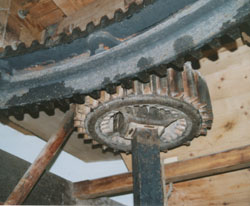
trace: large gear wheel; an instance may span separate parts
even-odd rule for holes
[[[130,89],[126,89],[121,86],[116,87],[116,93],[109,95],[106,91],[102,91],[99,100],[88,96],[85,104],[77,105],[76,109],[75,124],[80,134],[84,134],[84,138],[93,139],[94,144],[102,143],[104,150],[108,147],[118,150],[127,152],[131,152],[131,140],[135,131],[138,127],[158,129],[158,133],[160,140],[160,147],[161,151],[166,151],[184,144],[189,144],[192,139],[201,135],[206,135],[207,129],[211,128],[213,117],[211,104],[208,89],[204,80],[197,71],[193,70],[190,63],[186,63],[183,72],[178,72],[172,69],[168,69],[167,72],[160,77],[156,75],[152,74],[148,83],[143,83],[137,80],[134,80]]]

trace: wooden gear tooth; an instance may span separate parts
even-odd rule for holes
[[[160,80],[160,95],[165,96],[169,95],[168,94],[168,88],[167,84],[168,86],[167,79],[165,76],[164,78],[160,78],[159,82]]]
[[[81,120],[74,120],[74,127],[80,127],[82,122]]]
[[[106,151],[108,147],[106,145],[102,145],[103,152],[104,151]]]
[[[98,142],[94,140],[92,140],[92,143],[95,147],[95,145],[99,145],[99,142]]]
[[[86,133],[85,128],[81,127],[78,127],[77,130],[78,133],[81,134],[85,134]]]
[[[86,132],[84,135],[84,140],[92,140],[92,139]]]
[[[150,86],[152,94],[157,94],[158,82],[157,80],[160,78],[155,75],[153,73],[150,77]]]
[[[143,84],[143,94],[145,95],[149,94],[153,94],[150,86],[150,83],[147,83]]]
[[[143,84],[137,80],[136,79],[133,83],[133,92],[136,96],[137,95],[143,94]]]
[[[103,103],[107,102],[111,99],[111,95],[105,91],[103,90],[102,89],[101,93],[100,97],[101,96],[99,100],[102,104]]]
[[[99,103],[98,101],[93,98],[89,96],[88,95],[85,99],[85,104],[88,106],[86,107],[91,109],[92,107],[92,109],[98,107]]]
[[[168,68],[168,76],[167,74],[168,80],[168,95],[173,97],[178,94],[176,86],[175,78],[176,74],[176,71],[174,69],[170,68],[169,70]]]

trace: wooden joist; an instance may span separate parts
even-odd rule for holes
[[[180,182],[202,177],[209,176],[241,169],[245,168],[250,167],[250,145],[243,147],[219,153],[181,161],[168,164],[165,165],[165,175],[166,183],[173,182]],[[125,192],[132,192],[132,188],[133,182],[131,173],[122,174],[98,179],[90,181],[86,181],[78,182],[74,184],[74,190],[73,195],[78,198],[94,198],[102,196],[112,195],[116,195]]]

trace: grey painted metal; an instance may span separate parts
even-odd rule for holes
[[[143,206],[164,206],[164,195],[162,175],[162,169],[160,159],[160,153],[159,144],[158,131],[153,129],[137,129],[133,137],[132,144],[132,155],[133,177],[134,205]]]
[[[37,71],[33,71],[26,73],[18,72],[12,75],[3,75],[1,80],[0,105],[0,109],[6,109],[12,106],[19,106],[36,102],[47,101],[58,98],[64,99],[72,97],[73,93],[87,94],[91,92],[105,87],[109,83],[118,83],[122,78],[134,76],[137,72],[142,72],[148,69],[163,63],[167,63],[188,52],[193,49],[199,48],[227,29],[239,23],[245,17],[249,14],[250,8],[250,4],[249,0],[200,0],[189,6],[145,32],[109,50],[87,58],[75,58],[63,61],[55,64],[46,66],[43,70]]]

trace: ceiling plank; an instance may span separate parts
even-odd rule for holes
[[[96,0],[53,0],[56,5],[63,11],[66,16],[69,16],[73,14],[77,11],[83,7],[87,6],[89,4],[94,2]]]

